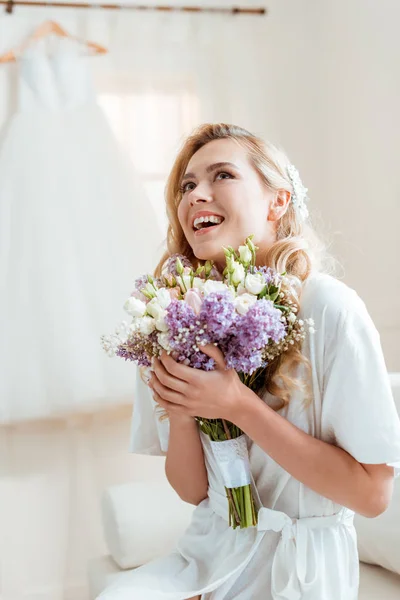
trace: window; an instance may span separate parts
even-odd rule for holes
[[[176,86],[172,89],[153,90],[140,92],[127,90],[125,85],[121,90],[113,93],[101,93],[98,98],[99,104],[104,111],[117,138],[126,149],[143,182],[146,191],[155,210],[161,228],[164,233],[167,227],[164,198],[164,186],[175,157],[184,137],[199,123],[199,104],[197,95],[192,91],[181,86]]]

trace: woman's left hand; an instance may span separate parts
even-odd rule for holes
[[[149,385],[153,391],[155,401],[169,413],[180,415],[213,419],[221,418],[233,422],[248,389],[241,381],[235,370],[231,369],[227,370],[223,354],[220,349],[211,344],[201,348],[202,352],[215,360],[216,368],[212,371],[204,371],[192,368],[176,362],[172,357],[164,351],[159,359],[154,359],[152,376]]]

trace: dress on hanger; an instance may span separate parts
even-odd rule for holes
[[[101,347],[100,336],[114,332],[115,324],[127,317],[122,307],[133,288],[134,278],[153,268],[161,249],[162,238],[153,209],[130,162],[120,148],[96,99],[89,68],[89,59],[78,42],[62,38],[46,38],[32,43],[18,60],[19,74],[18,109],[3,133],[0,151],[0,424],[63,415],[131,401],[136,371],[122,361],[110,359]]]

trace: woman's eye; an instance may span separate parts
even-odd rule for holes
[[[192,182],[189,182],[181,186],[180,191],[183,194],[187,192],[188,191],[190,191],[195,188],[188,189],[188,186],[191,185],[196,185]]]
[[[232,175],[230,173],[226,172],[219,172],[218,174],[217,172],[216,179],[222,175],[225,175],[229,177],[230,178],[232,178]]]
[[[183,184],[180,189],[181,194],[184,194],[193,190],[196,186],[194,182],[188,182],[184,184]],[[215,180],[216,180],[222,176],[226,176],[227,177],[222,177],[222,179],[229,178],[234,178],[232,177],[234,176],[227,172],[218,172],[215,176]],[[189,187],[189,186],[193,186],[194,187]]]

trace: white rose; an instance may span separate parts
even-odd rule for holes
[[[164,314],[159,317],[156,319],[155,320],[155,326],[158,331],[164,332],[168,331],[169,328],[166,322],[165,317],[165,312],[167,311],[164,311]]]
[[[252,259],[252,254],[248,246],[239,246],[239,253],[241,261],[243,261],[245,263],[250,263]]]
[[[156,319],[160,317],[164,314],[164,310],[160,304],[157,298],[153,298],[146,306],[147,313]]]
[[[235,306],[236,310],[239,314],[244,315],[248,312],[249,308],[256,302],[257,302],[257,297],[254,295],[245,293],[238,296],[235,300]]]
[[[146,316],[145,316],[140,319],[139,324],[139,330],[141,334],[146,336],[149,335],[154,332],[155,328],[155,321],[152,317]]]
[[[262,274],[258,273],[254,274],[249,273],[246,277],[245,282],[245,286],[248,292],[257,295],[263,291],[266,287],[266,283],[264,278]]]
[[[161,308],[166,309],[169,305],[171,302],[171,297],[168,290],[164,288],[160,288],[157,292],[156,296],[157,300],[161,307]]]
[[[158,341],[159,344],[167,351],[172,351],[172,349],[169,344],[169,335],[166,333],[159,333],[157,337]]]
[[[208,280],[204,283],[203,290],[205,295],[207,295],[213,292],[225,292],[229,289],[227,285],[220,281]]]
[[[146,310],[146,304],[140,300],[131,296],[124,304],[124,310],[133,317],[141,317],[145,314]]]
[[[231,275],[231,280],[234,285],[239,285],[237,284],[243,283],[243,281],[245,277],[245,271],[244,266],[236,261],[233,261],[232,264],[233,269],[234,269],[232,274]]]

